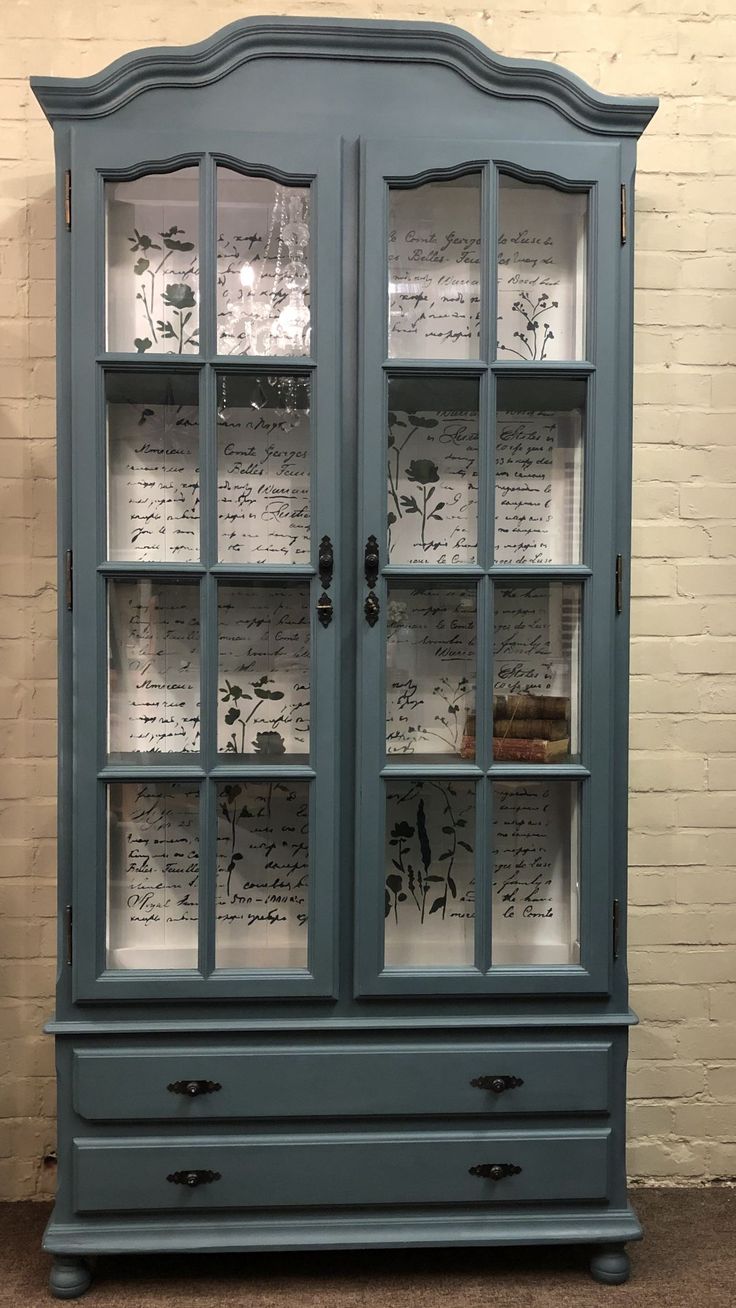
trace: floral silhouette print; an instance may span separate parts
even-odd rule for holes
[[[429,501],[435,494],[435,485],[439,480],[439,471],[436,463],[429,459],[415,459],[410,462],[406,472],[407,480],[421,487],[422,499],[421,507],[414,495],[401,495],[401,504],[406,514],[421,513],[421,543],[423,548],[427,548],[425,536],[427,522],[433,520],[441,520],[440,510],[445,507],[445,502],[440,500],[429,510]]]
[[[397,925],[399,920],[399,905],[405,903],[414,909],[422,926],[428,917],[438,912],[445,920],[449,904],[459,896],[454,871],[460,848],[472,855],[473,847],[462,834],[468,821],[458,813],[457,790],[451,781],[416,782],[399,801],[411,806],[414,823],[399,818],[390,830],[388,842],[393,870],[386,876],[385,917],[393,915]],[[425,803],[425,792],[439,796],[440,812],[442,823],[440,834],[445,838],[438,854],[434,853],[429,833]]]
[[[274,731],[265,731],[263,732],[258,732],[253,743],[253,747],[255,751],[269,756],[285,754],[285,743],[281,733]]]
[[[519,349],[499,343],[498,348],[525,360],[541,361],[545,359],[548,345],[555,338],[548,321],[542,322],[540,339],[540,318],[559,307],[558,301],[551,301],[546,293],[542,293],[536,301],[525,292],[512,305],[512,310],[521,316],[524,322],[525,330],[517,330],[513,332],[513,338],[519,340]]]
[[[265,675],[251,684],[252,695],[225,678],[224,687],[220,689],[221,702],[230,704],[224,719],[226,724],[234,728],[225,746],[226,752],[246,754],[246,728],[263,701],[279,701],[284,699],[284,693],[267,688],[274,680]],[[284,740],[277,731],[258,732],[253,746],[257,752],[275,754],[285,752]],[[240,706],[241,701],[255,701],[246,716]],[[241,733],[238,740],[238,727]]]
[[[444,507],[444,501],[439,501],[429,508],[429,502],[435,494],[435,485],[440,479],[437,462],[427,458],[413,458],[407,468],[402,471],[402,454],[409,441],[421,430],[430,430],[438,427],[440,420],[415,413],[406,414],[406,421],[395,412],[389,412],[388,459],[387,468],[389,497],[392,507],[388,515],[389,536],[393,525],[400,519],[411,514],[422,514],[421,543],[424,550],[428,548],[426,540],[426,523],[432,519],[441,520],[440,510]],[[402,475],[409,481],[421,487],[421,504],[414,494],[400,494],[399,488]]]
[[[134,343],[137,353],[143,353],[165,341],[176,342],[176,353],[183,353],[185,345],[197,345],[198,332],[196,326],[188,336],[186,330],[193,317],[196,301],[192,288],[185,282],[168,282],[161,293],[159,286],[159,278],[171,256],[177,253],[188,253],[194,250],[194,242],[178,239],[187,233],[175,225],[164,232],[158,233],[160,244],[150,235],[133,228],[133,233],[127,238],[131,246],[130,253],[139,255],[133,266],[133,273],[141,282],[135,298],[141,303],[148,326],[150,335],[135,338]],[[154,307],[159,296],[161,305],[171,313],[154,321]],[[162,254],[160,260],[154,252]]]

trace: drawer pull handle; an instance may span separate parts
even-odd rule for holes
[[[496,1094],[500,1094],[509,1089],[518,1088],[524,1084],[523,1079],[513,1076],[503,1075],[505,1076],[482,1076],[474,1079],[469,1083],[473,1087],[491,1091]]]
[[[222,1088],[220,1083],[208,1080],[180,1080],[169,1084],[166,1089],[171,1093],[184,1095],[191,1098],[218,1091]]]
[[[221,1173],[210,1170],[198,1169],[200,1170],[180,1171],[167,1175],[167,1181],[176,1184],[184,1185],[189,1188],[195,1188],[200,1185],[210,1183],[221,1179]]]
[[[484,1163],[469,1168],[469,1174],[494,1181],[500,1181],[506,1177],[519,1174],[523,1170],[519,1166],[508,1163]]]

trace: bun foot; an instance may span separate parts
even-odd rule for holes
[[[49,1286],[52,1296],[58,1299],[71,1299],[82,1296],[90,1286],[92,1278],[88,1263],[82,1258],[74,1256],[54,1256],[49,1279]]]
[[[593,1279],[600,1283],[610,1285],[622,1284],[629,1280],[630,1272],[630,1260],[623,1245],[609,1245],[600,1247],[593,1252],[590,1262],[590,1273]]]

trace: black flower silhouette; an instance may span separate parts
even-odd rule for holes
[[[180,311],[184,309],[194,307],[196,302],[193,291],[190,286],[185,283],[174,283],[166,286],[164,294],[162,298],[163,303],[170,307]]]
[[[263,754],[274,755],[285,754],[285,744],[283,738],[280,733],[273,731],[266,731],[264,732],[258,732],[253,743],[255,751]]]
[[[439,481],[439,474],[437,465],[432,459],[413,459],[409,465],[406,472],[406,476],[408,480],[422,485],[428,485]]]

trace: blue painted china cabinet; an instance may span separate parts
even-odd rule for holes
[[[595,1279],[616,1284],[629,1275],[624,1245],[642,1234],[626,1196],[624,1119],[628,1010],[625,965],[627,681],[634,147],[657,101],[608,97],[554,65],[498,57],[455,27],[419,23],[262,18],[237,22],[201,44],[129,54],[92,78],[34,78],[33,89],[54,129],[58,175],[60,674],[60,925],[56,1037],[59,1093],[59,1196],[45,1238],[54,1296],[72,1299],[90,1285],[89,1256],[115,1252],[578,1243],[587,1246]]]

